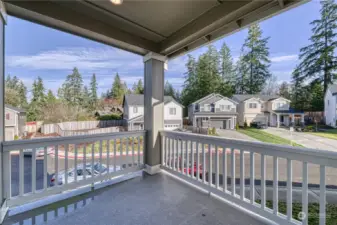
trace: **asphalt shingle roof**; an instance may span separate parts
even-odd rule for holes
[[[129,94],[125,95],[125,100],[128,104],[129,105],[133,105],[140,106],[144,105],[144,95],[140,94]],[[175,102],[183,107],[182,105],[175,101],[173,97],[169,96],[164,96],[164,104],[168,103],[169,102],[173,101]]]
[[[6,108],[19,112],[27,112],[25,110],[20,108],[9,105],[6,104],[5,107]]]
[[[251,98],[259,98],[263,101],[268,101],[279,98],[281,96],[273,95],[250,95],[246,94],[248,95],[233,95],[232,99],[238,102],[241,102]]]

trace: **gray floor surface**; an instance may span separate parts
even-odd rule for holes
[[[41,214],[41,209],[35,214],[40,214],[40,217],[34,217],[34,223],[39,224],[40,219],[43,224],[51,224],[74,225],[78,224],[85,225],[97,224],[140,225],[158,224],[163,225],[185,225],[189,224],[198,225],[260,225],[264,223],[234,208],[171,177],[163,173],[152,176],[146,175],[124,182],[106,188],[91,198],[88,198],[85,204],[76,203],[76,207],[72,206],[67,207],[67,213],[65,210],[52,212],[44,212],[45,215]],[[27,216],[21,215],[11,218],[8,218],[5,224],[29,224]],[[49,213],[53,219],[47,219]]]

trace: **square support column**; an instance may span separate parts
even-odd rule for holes
[[[280,115],[278,114],[276,114],[277,118],[277,122],[276,120],[277,124],[277,128],[281,127],[280,126]]]
[[[166,59],[166,57],[153,53],[148,53],[144,58],[144,128],[147,132],[146,138],[145,161],[145,171],[151,175],[160,172],[161,157],[161,142],[160,131],[164,129],[164,66]]]
[[[6,10],[2,1],[0,0],[0,224],[2,223],[8,209],[6,202],[6,197],[5,186],[7,182],[10,182],[8,174],[5,177],[3,173],[4,169],[4,162],[8,163],[10,159],[9,157],[6,159],[4,158],[2,146],[3,142],[5,139],[5,121],[4,117],[5,113],[5,88],[4,65],[4,57],[5,35],[5,29],[6,21],[7,17]],[[9,156],[9,154],[6,155]]]

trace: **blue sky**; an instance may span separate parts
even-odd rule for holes
[[[75,66],[79,68],[85,84],[89,85],[91,74],[96,73],[98,80],[99,92],[104,92],[111,87],[114,75],[117,71],[130,88],[134,82],[143,78],[143,68],[142,57],[131,53],[89,40],[15,18],[9,16],[6,28],[5,55],[5,73],[19,77],[30,90],[34,79],[38,76],[42,77],[45,82],[45,87],[55,92]],[[290,81],[291,72],[298,62],[299,49],[309,43],[308,39],[311,34],[310,22],[319,17],[320,4],[315,0],[260,23],[264,36],[270,36],[269,44],[271,60],[271,72],[278,77],[278,81]],[[164,78],[169,81],[177,88],[181,89],[184,75],[187,55],[170,60]],[[247,35],[247,28],[229,36],[212,43],[219,49],[224,41],[231,49],[234,60],[238,58],[242,44]],[[206,46],[190,52],[196,58],[207,50]]]

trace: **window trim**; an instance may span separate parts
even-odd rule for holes
[[[258,107],[257,106],[258,104],[254,102],[252,102],[248,104],[248,108],[251,109],[257,109]],[[251,106],[255,105],[255,107],[253,107]]]
[[[177,114],[176,109],[175,107],[170,107],[169,110],[169,115],[176,115]],[[172,109],[174,113],[171,112]]]
[[[139,107],[135,106],[133,108],[133,113],[138,113],[138,108]]]

